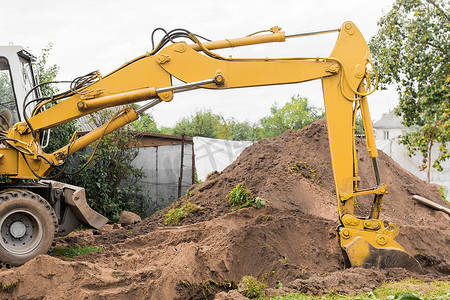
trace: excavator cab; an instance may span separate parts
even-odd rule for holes
[[[36,59],[35,57],[20,46],[0,46],[0,122],[3,129],[5,125],[9,127],[23,120],[23,102],[28,92],[37,84],[36,71],[33,63]],[[27,99],[33,99],[38,97],[39,90],[37,89],[29,95]]]

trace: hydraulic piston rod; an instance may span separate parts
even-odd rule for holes
[[[167,92],[176,92],[183,91],[195,88],[199,86],[215,83],[219,85],[223,83],[223,77],[217,74],[214,78],[172,86],[162,88],[148,87],[133,91],[129,91],[113,95],[101,96],[97,98],[80,100],[77,104],[79,110],[96,110],[105,108],[148,100],[155,98],[160,94]]]

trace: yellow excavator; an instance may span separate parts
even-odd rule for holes
[[[153,50],[123,65],[106,76],[94,72],[73,80],[68,91],[45,97],[40,96],[40,88],[47,83],[36,83],[33,71],[33,56],[19,47],[0,47],[0,175],[10,180],[0,186],[0,261],[5,265],[15,266],[22,264],[36,256],[51,251],[58,235],[65,235],[81,224],[100,229],[108,220],[88,206],[83,188],[54,181],[48,176],[53,169],[60,169],[70,155],[100,139],[105,135],[138,119],[140,114],[157,104],[171,101],[175,93],[201,88],[215,90],[234,88],[295,83],[321,79],[322,82],[332,166],[334,176],[339,217],[338,240],[344,254],[346,265],[378,268],[403,267],[414,270],[420,269],[419,263],[394,240],[399,230],[394,224],[385,225],[379,218],[382,199],[388,189],[381,181],[376,159],[377,153],[366,95],[373,92],[375,84],[371,84],[373,66],[367,44],[357,27],[351,22],[345,22],[340,29],[291,35],[287,35],[278,27],[242,38],[210,41],[186,30],[178,29],[168,32],[162,29],[164,36]],[[283,42],[287,39],[316,34],[327,33],[333,31],[339,32],[333,51],[328,57],[256,58],[229,58],[220,56],[213,50],[274,42]],[[79,138],[74,135],[68,145],[51,153],[45,153],[43,148],[50,138],[47,132],[53,127],[109,107],[124,106],[104,125]],[[373,161],[376,183],[376,187],[360,189],[355,143],[355,120],[359,109],[363,119],[367,149]],[[354,205],[356,196],[374,195],[372,210],[367,217],[362,218],[354,216]],[[125,106],[137,102],[144,102],[138,109]],[[172,85],[172,77],[182,81],[181,85]]]

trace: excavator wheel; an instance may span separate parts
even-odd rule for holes
[[[0,231],[1,235],[0,244],[0,261],[3,265],[10,266],[18,266],[41,254],[45,254],[52,250],[55,244],[58,230],[58,219],[53,209],[47,201],[38,195],[25,190],[8,190],[0,193]]]

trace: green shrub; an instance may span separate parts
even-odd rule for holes
[[[232,206],[236,206],[245,207],[251,206],[251,201],[252,197],[251,196],[251,192],[242,185],[243,184],[238,184],[238,185],[234,187],[230,193],[228,195],[229,200],[229,204]]]
[[[265,199],[258,197],[252,197],[251,191],[250,191],[241,184],[239,184],[233,188],[227,196],[228,196],[230,206],[239,206],[239,208],[252,207],[253,205],[257,208],[260,208],[265,205],[266,202]]]
[[[72,155],[69,159],[65,170],[68,174],[62,175],[56,180],[85,188],[87,201],[91,208],[108,218],[110,222],[114,223],[118,222],[120,214],[123,210],[131,211],[138,214],[144,219],[147,215],[148,201],[141,187],[138,183],[142,178],[144,174],[142,169],[133,167],[131,164],[138,153],[138,148],[132,147],[136,142],[131,130],[125,128],[111,133],[103,137],[91,162],[81,171],[77,173],[76,171],[87,162],[96,143]],[[75,128],[70,124],[64,124],[55,131],[54,138],[59,141],[63,141],[63,139],[55,138],[61,136],[70,136]],[[59,147],[65,144],[65,142],[57,146]]]
[[[165,216],[164,225],[168,225],[173,224],[171,223],[177,224],[184,218],[189,214],[201,209],[203,209],[201,207],[195,204],[189,202],[187,203],[181,207],[175,208],[170,209],[166,215],[165,213]]]
[[[258,197],[256,197],[253,199],[252,200],[255,205],[255,206],[257,209],[260,208],[265,205],[266,202],[265,199]]]
[[[264,297],[265,296],[265,292],[266,284],[262,282],[251,276],[244,276],[241,280],[239,291],[246,297],[250,298],[251,299],[255,298]]]

